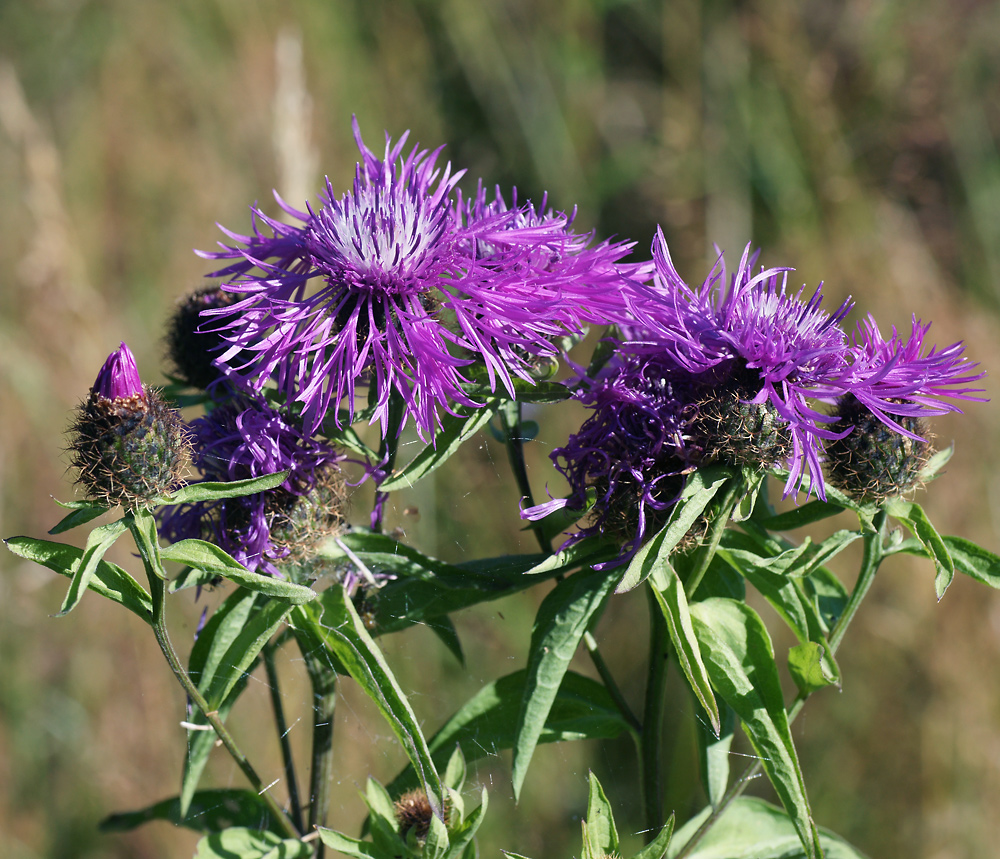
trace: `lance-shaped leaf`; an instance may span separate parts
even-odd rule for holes
[[[686,854],[687,859],[721,859],[725,857],[751,857],[755,859],[795,859],[802,855],[798,832],[786,812],[758,798],[739,797],[731,803],[723,814],[692,850]],[[866,857],[838,836],[824,829],[819,829],[819,839],[825,859],[866,859]],[[712,812],[709,806],[677,831],[666,854],[667,859],[673,859],[686,846],[694,834]]]
[[[721,727],[720,718],[708,673],[700,652],[699,644],[691,620],[689,605],[682,584],[666,556],[661,555],[651,573],[650,580],[654,595],[665,619],[678,662],[693,693],[709,719],[714,735],[719,736]]]
[[[889,514],[901,522],[924,547],[934,562],[936,570],[935,587],[938,600],[943,597],[954,576],[955,566],[947,547],[919,504],[898,498],[889,501],[885,508]]]
[[[149,511],[141,508],[126,515],[125,520],[132,535],[148,575],[155,576],[162,580],[166,580],[167,576],[162,564],[161,551],[155,519]]]
[[[316,593],[309,588],[270,576],[262,575],[249,570],[216,545],[197,539],[185,539],[164,548],[160,552],[162,559],[184,564],[215,576],[222,576],[249,590],[288,600],[291,604],[300,604],[315,599]]]
[[[74,502],[67,504],[56,501],[59,505],[72,510],[61,521],[48,532],[51,536],[62,533],[91,521],[108,512],[110,508],[89,502]]]
[[[631,859],[664,859],[671,843],[675,824],[675,817],[673,812],[666,823],[657,835],[656,838],[638,852],[633,855]]]
[[[448,414],[442,419],[441,428],[435,436],[434,445],[425,446],[406,466],[396,471],[378,486],[381,491],[391,491],[409,487],[441,466],[470,438],[486,425],[493,418],[497,411],[497,404],[492,404],[486,407],[474,409],[471,415],[460,415]]]
[[[512,775],[515,799],[518,797],[532,756],[567,669],[590,622],[603,607],[614,586],[615,574],[592,570],[572,575],[558,584],[546,597],[539,608],[532,631],[527,669],[527,680],[518,720],[513,756]]]
[[[718,735],[714,734],[704,711],[700,711],[696,717],[699,760],[702,781],[711,804],[716,807],[727,791],[730,774],[730,758],[736,720],[733,710],[724,701],[717,701],[721,726]]]
[[[340,853],[353,859],[386,859],[386,854],[379,850],[373,842],[353,838],[335,830],[317,827],[320,838],[324,845]]]
[[[946,536],[942,538],[954,563],[956,570],[994,588],[1000,588],[1000,557],[980,546],[964,538],[953,536]]]
[[[616,590],[617,593],[623,593],[636,587],[650,575],[659,556],[666,556],[677,546],[725,483],[732,477],[732,471],[720,466],[711,466],[696,471],[689,476],[679,499],[672,509],[667,524],[634,555]]]
[[[279,486],[287,479],[290,472],[287,470],[266,475],[234,481],[218,482],[209,481],[192,483],[182,487],[164,498],[157,499],[157,503],[162,506],[170,506],[212,501],[261,493]]]
[[[314,855],[314,846],[307,842],[285,838],[271,832],[239,827],[227,829],[208,835],[198,842],[194,859],[264,859],[308,859]]]
[[[87,588],[98,594],[124,606],[148,623],[152,623],[152,605],[149,595],[125,570],[110,562],[102,560],[97,563]],[[20,536],[10,538],[4,541],[8,549],[18,556],[45,566],[59,574],[72,578],[77,574],[85,552],[79,548],[55,542]]]
[[[764,770],[789,814],[809,859],[821,856],[817,833],[806,794],[804,782],[789,727],[771,641],[764,625],[753,609],[741,602],[720,598],[714,598],[692,605],[691,616],[713,686],[739,717]]]
[[[441,782],[423,734],[408,701],[374,640],[368,632],[342,587],[330,587],[318,600],[295,608],[291,621],[299,635],[306,636],[314,647],[331,655],[337,668],[346,671],[373,701],[387,721],[419,775],[421,783],[436,814],[441,815],[442,789]]]
[[[526,682],[526,671],[522,669],[486,685],[458,710],[428,742],[435,763],[441,768],[457,746],[461,749],[466,760],[471,761],[490,756],[513,746],[517,721]],[[594,739],[612,739],[628,731],[629,727],[605,687],[592,679],[568,670],[563,678],[542,732],[538,739],[538,744]],[[389,789],[394,796],[415,786],[416,779],[411,768],[406,768],[392,783]]]
[[[291,608],[290,603],[275,600],[264,601],[253,592],[237,590],[221,605],[199,634],[189,661],[189,672],[210,709],[219,711],[220,718],[225,719],[262,648],[281,625]],[[188,747],[180,795],[182,815],[186,815],[215,740],[214,732],[197,728],[209,724],[202,712],[193,709],[189,721],[195,726],[189,730]]]
[[[283,833],[264,800],[255,791],[235,789],[211,789],[195,792],[186,816],[180,814],[180,796],[166,799],[139,810],[112,814],[99,823],[99,829],[103,832],[123,832],[132,830],[150,821],[160,820],[206,833],[238,826]]]
[[[828,501],[814,500],[790,510],[758,521],[763,528],[771,531],[790,531],[839,514],[845,510],[844,506]]]
[[[129,526],[124,518],[98,527],[89,534],[79,564],[74,568],[69,588],[60,610],[55,616],[60,617],[65,615],[78,605],[83,595],[90,585],[97,569],[107,551]]]
[[[601,859],[619,852],[619,839],[612,810],[603,789],[592,771],[589,775],[589,793],[587,815],[585,820],[581,822],[583,840],[582,859]]]
[[[823,687],[840,683],[839,675],[834,674],[829,670],[827,658],[829,650],[817,642],[810,641],[792,647],[789,651],[788,662],[789,671],[797,687],[806,696]]]

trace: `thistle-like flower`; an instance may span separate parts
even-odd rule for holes
[[[440,151],[413,150],[403,159],[404,136],[393,146],[387,137],[383,161],[364,145],[355,120],[355,137],[362,156],[351,191],[337,198],[328,179],[319,209],[300,212],[281,202],[283,209],[305,222],[302,228],[283,224],[254,209],[254,235],[228,234],[238,243],[204,257],[239,260],[214,274],[225,279],[224,288],[241,296],[231,307],[206,310],[204,327],[216,328],[231,346],[219,359],[230,364],[229,376],[256,393],[273,377],[289,402],[301,402],[306,431],[312,432],[345,400],[349,419],[354,418],[358,385],[367,385],[369,402],[384,434],[398,432],[410,417],[423,437],[434,432],[443,412],[482,404],[465,389],[483,376],[492,391],[500,383],[513,395],[513,377],[532,380],[533,357],[558,353],[552,340],[565,333],[578,334],[587,318],[603,317],[624,281],[613,266],[629,247],[605,244],[584,254],[580,237],[567,230],[567,217],[554,215],[541,218],[481,201],[457,206],[452,194],[462,173],[435,167]],[[397,397],[403,404],[402,423],[390,426],[390,401]],[[581,277],[583,267],[600,269],[590,282]],[[553,258],[574,262],[553,264]]]
[[[79,470],[78,482],[84,489],[88,498],[109,507],[120,504],[128,509],[145,506],[177,486],[188,461],[190,444],[183,430],[183,422],[178,412],[168,407],[155,391],[142,384],[133,354],[123,341],[117,350],[110,355],[100,370],[87,400],[80,405],[70,432],[71,464]]]
[[[983,401],[981,388],[969,387],[985,375],[963,356],[964,347],[960,342],[940,350],[933,346],[923,355],[924,341],[929,328],[913,317],[910,337],[905,341],[894,327],[890,339],[885,339],[871,316],[858,325],[851,352],[853,360],[847,384],[848,393],[839,400],[834,415],[837,421],[831,428],[838,436],[826,444],[828,480],[856,499],[877,503],[909,491],[918,484],[920,471],[932,452],[926,425],[926,418],[962,409],[947,400]]]
[[[190,424],[195,444],[194,463],[205,481],[236,481],[290,469],[288,479],[274,489],[252,495],[164,509],[162,531],[172,542],[191,537],[213,540],[249,569],[279,576],[284,575],[277,565],[305,560],[321,539],[341,532],[347,492],[339,464],[346,458],[328,445],[310,438],[264,402],[238,397]]]
[[[853,304],[847,299],[831,314],[820,308],[822,284],[806,299],[803,288],[793,295],[786,291],[788,269],[768,269],[752,274],[757,255],[748,247],[727,286],[722,256],[701,287],[692,290],[675,271],[661,230],[653,243],[657,300],[644,303],[633,340],[623,345],[624,350],[645,354],[665,354],[679,367],[706,382],[704,395],[699,401],[691,430],[705,460],[768,468],[783,460],[788,465],[786,495],[804,486],[823,497],[823,480],[820,465],[822,441],[838,435],[828,427],[835,419],[816,407],[816,403],[831,403],[844,392],[849,365],[848,341],[840,325]],[[762,444],[747,448],[751,436]]]

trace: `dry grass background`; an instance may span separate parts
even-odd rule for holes
[[[764,248],[763,263],[793,265],[802,283],[825,281],[832,301],[850,292],[883,322],[907,325],[910,312],[933,321],[937,343],[962,339],[995,378],[1000,366],[1000,87],[1000,6],[986,2],[867,0],[792,2],[566,0],[266,2],[259,0],[182,0],[143,4],[114,0],[5,0],[0,15],[0,534],[42,533],[57,517],[50,498],[73,494],[59,452],[68,415],[119,338],[130,342],[149,381],[158,378],[160,329],[176,298],[197,285],[207,266],[190,252],[220,239],[214,221],[242,230],[252,200],[270,205],[272,187],[296,205],[312,195],[323,172],[346,190],[355,158],[348,121],[356,112],[370,145],[407,130],[477,176],[580,211],[578,224],[637,240],[643,253],[661,223],[682,273],[701,279],[714,242],[735,255],[749,238]],[[841,653],[845,689],[818,695],[795,726],[817,818],[875,857],[983,857],[1000,844],[1000,597],[959,580],[938,606],[927,566],[897,560],[886,567]],[[160,823],[126,836],[100,836],[94,825],[107,812],[160,800],[179,782],[182,698],[137,621],[89,596],[70,618],[53,620],[65,583],[3,554],[0,584],[0,853],[11,858],[188,856],[195,836]],[[543,859],[575,853],[588,766],[599,772],[628,832],[638,829],[628,747],[541,749],[520,810],[511,807],[505,760],[490,761],[476,776],[493,787],[483,855],[504,847]],[[467,678],[420,632],[385,642],[430,731],[465,696],[522,660],[535,596],[458,617],[471,668]],[[998,550],[998,407],[989,403],[935,424],[939,439],[959,445],[949,472],[922,499],[938,526]],[[516,499],[494,450],[484,441],[440,484],[422,489],[420,522],[403,521],[418,545],[450,558],[517,548],[518,527],[483,538],[479,500]],[[337,730],[340,782],[334,801],[334,823],[353,832],[362,815],[356,791],[369,773],[388,780],[400,763],[376,718],[347,688]],[[643,602],[624,598],[613,603],[600,629],[611,661],[637,682]],[[247,742],[264,741],[262,770],[276,773],[276,751],[255,732],[267,705],[259,682],[231,720]],[[690,728],[690,705],[679,695],[670,723],[679,738],[670,763],[677,803],[692,763],[683,741]],[[200,607],[185,603],[175,608],[175,638],[189,638]],[[539,462],[572,426],[564,416],[533,447]],[[288,655],[286,700],[305,701],[293,655]],[[240,785],[239,774],[221,759],[211,772],[214,783]],[[308,713],[300,705],[295,739],[305,738]]]

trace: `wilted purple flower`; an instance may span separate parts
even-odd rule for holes
[[[281,224],[254,208],[254,235],[228,234],[240,244],[205,257],[240,260],[215,274],[227,279],[225,289],[245,295],[231,307],[206,311],[207,327],[218,327],[232,346],[219,360],[232,363],[229,374],[258,393],[273,375],[289,401],[301,402],[306,429],[313,432],[344,399],[353,420],[357,384],[365,385],[384,434],[402,429],[389,423],[390,396],[397,395],[404,403],[403,423],[411,417],[422,435],[434,432],[442,410],[481,405],[462,387],[472,381],[469,366],[481,361],[491,390],[499,381],[513,394],[513,377],[531,378],[533,356],[556,354],[553,337],[578,332],[582,321],[604,315],[622,281],[613,265],[629,248],[604,244],[584,255],[580,238],[569,232],[565,216],[537,218],[518,210],[476,203],[460,212],[451,196],[460,173],[435,167],[439,151],[414,150],[402,159],[405,134],[393,147],[387,136],[384,160],[379,160],[363,143],[355,120],[355,137],[362,156],[352,190],[338,199],[328,179],[319,209],[299,212],[282,203],[282,208],[304,221],[302,228]],[[600,273],[589,281],[582,281],[583,269],[597,267]],[[551,265],[553,258],[574,260],[573,264]]]
[[[98,373],[92,389],[94,393],[109,400],[124,399],[131,397],[144,397],[144,390],[135,359],[128,346],[122,341],[118,350],[111,353]]]
[[[946,398],[970,401],[986,401],[978,395],[984,389],[967,386],[983,378],[985,372],[974,372],[979,365],[963,357],[964,345],[959,342],[940,350],[934,345],[926,354],[922,354],[925,338],[930,326],[912,318],[910,337],[905,342],[894,326],[890,339],[885,339],[873,317],[869,316],[858,325],[851,351],[853,362],[845,385],[850,394],[886,425],[905,435],[913,435],[891,416],[925,417],[961,410],[956,404],[946,402]]]
[[[835,419],[815,408],[812,401],[830,402],[843,393],[849,355],[847,339],[840,325],[853,303],[846,299],[832,315],[820,308],[822,284],[808,299],[803,296],[804,287],[794,294],[786,293],[788,269],[765,269],[754,275],[751,270],[758,256],[747,248],[727,287],[722,256],[700,288],[691,289],[675,271],[662,231],[658,230],[653,246],[657,300],[643,305],[639,327],[630,332],[635,339],[623,347],[628,351],[667,355],[677,366],[696,376],[706,374],[714,389],[773,413],[787,428],[791,440],[785,494],[801,487],[809,474],[811,489],[823,496],[820,462],[821,440],[836,435],[823,427]]]
[[[339,464],[346,458],[327,444],[310,438],[264,402],[239,397],[189,424],[195,443],[194,463],[205,481],[235,481],[290,470],[287,480],[275,489],[252,495],[164,509],[163,532],[172,542],[187,538],[206,538],[214,541],[249,569],[281,576],[274,562],[287,558],[294,548],[290,539],[302,515],[296,510],[301,500],[318,490],[327,491],[339,480]],[[325,515],[338,520],[342,511],[330,502],[344,499],[319,498],[319,502],[328,506]]]

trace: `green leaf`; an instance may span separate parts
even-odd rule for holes
[[[659,556],[666,557],[681,541],[725,483],[732,477],[732,471],[720,466],[710,466],[699,470],[690,475],[678,501],[673,507],[667,524],[635,554],[617,588],[615,593],[623,593],[636,587],[650,575]]]
[[[236,591],[219,607],[202,630],[193,648],[189,662],[189,673],[211,710],[218,710],[220,718],[224,720],[246,681],[247,674],[263,647],[285,619],[292,606],[282,601],[265,601],[258,607],[259,597],[251,591]],[[180,795],[182,813],[186,814],[216,738],[213,730],[200,730],[196,727],[188,730],[188,749]],[[203,713],[194,709],[189,720],[196,726],[207,726],[208,722]]]
[[[321,827],[317,827],[320,838],[324,845],[354,859],[386,859],[385,854],[378,850],[372,842],[364,841],[347,836],[334,830]]]
[[[926,515],[920,505],[897,498],[889,501],[885,506],[886,512],[904,524],[913,535],[924,547],[934,561],[936,570],[935,587],[938,600],[943,597],[954,576],[955,565],[944,542]]]
[[[790,732],[772,646],[765,626],[753,609],[741,602],[720,598],[714,598],[692,605],[691,616],[713,686],[738,716],[775,790],[792,819],[809,859],[821,856],[816,828],[812,818],[801,771]]]
[[[84,502],[76,507],[48,532],[51,536],[62,533],[87,523],[107,513],[111,508],[100,505]]]
[[[87,588],[127,608],[148,623],[152,624],[152,605],[149,595],[126,571],[112,563],[102,560],[97,563]],[[81,549],[60,543],[27,537],[17,536],[4,541],[8,549],[18,556],[36,562],[62,575],[73,578],[79,569],[84,553]]]
[[[324,425],[322,433],[328,443],[334,446],[342,448],[357,454],[370,462],[378,461],[378,454],[365,444],[357,432],[349,423],[347,418],[348,424],[338,429],[334,426],[332,420],[328,420]],[[359,414],[355,414],[355,420],[360,421],[363,417]]]
[[[701,656],[698,641],[692,625],[689,606],[683,586],[666,556],[661,554],[651,571],[650,578],[654,596],[665,618],[672,643],[680,666],[694,695],[709,719],[714,733],[718,736],[721,728],[720,717],[707,670]]]
[[[405,467],[396,471],[379,485],[379,490],[387,492],[409,487],[441,466],[458,450],[463,443],[473,436],[496,415],[498,404],[491,404],[486,407],[474,409],[471,415],[458,415],[446,414],[441,423],[441,429],[435,434],[434,445],[425,446]]]
[[[238,827],[228,829],[208,835],[198,842],[194,859],[261,859],[309,859],[313,854],[313,846],[307,842],[284,838],[271,832]]]
[[[1000,557],[969,540],[955,536],[946,536],[942,539],[953,561],[956,570],[994,588],[1000,589]]]
[[[809,641],[789,648],[788,665],[791,676],[800,692],[807,695],[819,689],[829,685],[839,685],[839,677],[829,670],[826,657],[830,651],[817,642]]]
[[[522,669],[486,685],[453,715],[429,741],[429,747],[438,766],[443,766],[456,747],[461,749],[466,760],[472,761],[493,755],[514,745],[516,725],[526,682],[526,671]],[[630,730],[606,688],[595,680],[570,671],[564,675],[538,743],[565,742],[589,739],[612,739]],[[396,795],[414,786],[415,778],[411,770],[405,770],[391,783],[390,792]]]
[[[610,560],[616,557],[621,548],[615,542],[602,536],[594,535],[583,539],[561,551],[556,552],[526,571],[525,575],[536,576],[596,565]]]
[[[700,767],[702,780],[710,802],[714,806],[720,802],[727,790],[730,774],[730,758],[736,720],[733,710],[725,702],[716,700],[720,716],[720,729],[717,736],[712,732],[707,715],[700,708],[697,718],[697,735]]]
[[[460,565],[452,565],[427,556],[387,536],[359,530],[343,536],[340,541],[373,572],[394,574],[397,578],[385,584],[372,598],[375,624],[378,634],[397,631],[419,623],[425,623],[478,603],[494,600],[536,585],[545,578],[552,578],[582,562],[581,558],[568,553],[564,566],[555,565],[535,577],[524,574],[550,557],[538,554],[485,559]],[[328,542],[322,549],[323,558],[350,562],[350,557],[334,542]]]
[[[180,797],[172,797],[139,810],[112,814],[99,823],[99,829],[105,833],[130,831],[150,821],[160,820],[205,833],[241,826],[257,830],[264,829],[281,833],[265,801],[253,791],[232,789],[212,789],[195,792],[186,816],[180,814]]]
[[[222,549],[208,542],[196,539],[185,539],[161,549],[162,559],[184,564],[215,576],[222,576],[245,588],[270,596],[288,600],[291,604],[300,604],[315,599],[316,593],[309,588],[270,576],[261,575],[247,569]]]
[[[603,607],[614,586],[615,573],[591,570],[575,574],[558,583],[542,602],[535,619],[529,649],[526,685],[518,718],[512,765],[512,777],[515,799],[519,796],[529,764],[567,669],[590,622]]]
[[[921,470],[918,479],[918,484],[925,484],[936,478],[941,470],[951,458],[954,452],[954,445],[950,445],[949,447],[936,452],[930,457]]]
[[[671,843],[675,822],[674,814],[671,815],[667,822],[657,835],[655,839],[643,848],[637,853],[633,855],[632,859],[663,859]]]
[[[740,797],[733,801],[710,830],[687,855],[688,859],[731,859],[735,857],[751,857],[755,859],[798,859],[803,855],[796,828],[785,811],[758,798]],[[824,829],[819,829],[819,840],[826,859],[866,859],[866,857],[838,836]],[[687,844],[713,810],[709,807],[687,822],[675,835],[667,852],[667,859],[673,859]]]
[[[88,536],[79,564],[74,568],[69,588],[60,610],[55,616],[62,617],[78,605],[84,593],[89,586],[104,555],[129,526],[125,518],[95,528]]]
[[[278,487],[287,480],[290,471],[286,470],[267,475],[235,481],[217,482],[208,481],[192,483],[182,487],[169,495],[156,501],[163,507],[213,501],[256,494]]]
[[[615,824],[612,810],[602,787],[594,774],[589,772],[589,799],[586,819],[582,823],[583,842],[582,859],[602,859],[619,851],[619,839]]]
[[[842,614],[849,599],[848,591],[836,576],[825,567],[820,566],[807,578],[799,580],[802,592],[818,619],[824,635],[828,635]]]
[[[814,500],[801,506],[777,515],[759,521],[760,525],[770,531],[780,532],[793,530],[842,513],[845,507],[828,501]]]
[[[377,645],[368,632],[342,587],[331,587],[320,596],[319,600],[296,607],[292,616],[292,624],[298,632],[308,637],[313,646],[330,654],[373,701],[387,721],[419,775],[421,783],[436,814],[440,814],[442,797],[441,782],[420,727],[405,695],[396,680]]]
[[[473,839],[481,824],[488,806],[488,796],[487,791],[484,786],[481,791],[481,804],[475,809],[460,824],[450,827],[449,838],[449,846],[442,859],[460,859],[472,843]]]

